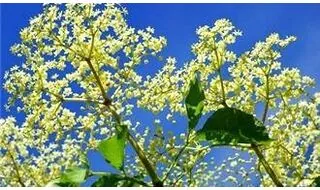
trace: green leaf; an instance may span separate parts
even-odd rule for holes
[[[85,181],[87,174],[87,169],[79,168],[71,168],[73,169],[68,169],[62,174],[60,178],[59,183],[56,183],[60,186],[77,186],[81,183]]]
[[[60,183],[60,178],[56,179],[53,180],[48,182],[45,187],[63,187]]]
[[[50,186],[53,187],[79,187],[80,185],[81,184],[69,183],[64,182],[66,183],[59,182],[54,184],[57,186]]]
[[[319,176],[315,178],[312,184],[314,187],[320,187],[320,176]]]
[[[119,181],[123,180],[123,177],[119,176],[121,175],[116,174],[106,174],[102,176],[96,181],[96,182],[92,184],[92,187],[116,187]]]
[[[185,100],[187,113],[189,121],[188,124],[190,129],[194,129],[196,126],[201,116],[204,105],[204,101],[205,97],[204,92],[201,86],[200,82],[196,76],[194,79],[190,81],[190,84],[188,93]]]
[[[125,130],[123,130],[123,131],[116,135],[108,139],[104,140],[99,143],[98,148],[99,152],[103,155],[107,162],[108,162],[113,166],[118,169],[121,169],[123,166],[125,150],[125,146],[126,140],[127,131]]]
[[[124,182],[122,186],[123,187],[139,187],[140,184],[139,184],[132,180],[128,180],[124,181]]]
[[[104,174],[99,176],[98,180],[94,183],[93,182],[92,187],[115,187],[119,186],[124,187],[137,187],[142,185],[143,186],[149,186],[141,180],[140,180],[138,176],[131,178],[133,177],[125,177],[118,174],[110,173],[106,173]],[[119,182],[122,181],[122,182],[120,185]]]
[[[218,110],[209,117],[206,122],[203,128],[197,132],[198,136],[198,139],[203,140],[211,140],[216,141],[223,144],[238,143],[261,143],[272,140],[269,137],[265,127],[261,122],[252,115],[244,112],[240,110],[233,108],[223,108]]]

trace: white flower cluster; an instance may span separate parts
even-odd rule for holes
[[[156,56],[166,46],[166,38],[155,36],[155,30],[150,27],[140,30],[128,26],[125,18],[126,10],[119,5],[77,4],[55,5],[47,4],[42,13],[30,20],[30,25],[19,32],[22,42],[13,46],[11,50],[18,56],[22,56],[26,59],[20,68],[16,66],[6,73],[4,87],[11,96],[5,108],[9,109],[17,103],[17,111],[25,113],[25,121],[18,125],[13,117],[0,119],[0,185],[15,186],[43,186],[53,179],[57,178],[64,169],[81,164],[80,157],[90,149],[97,147],[100,139],[108,137],[115,133],[116,120],[106,108],[106,104],[110,103],[134,135],[139,145],[143,147],[149,159],[157,168],[157,173],[166,179],[163,184],[172,186],[241,185],[250,185],[253,176],[260,174],[263,186],[274,186],[273,182],[260,163],[254,156],[244,158],[240,154],[227,158],[220,164],[204,160],[211,150],[210,146],[201,144],[195,140],[195,132],[190,133],[188,146],[184,147],[188,134],[175,135],[163,130],[163,126],[167,121],[156,118],[152,127],[145,126],[142,118],[133,118],[136,109],[143,108],[155,113],[168,111],[166,119],[177,125],[175,118],[178,114],[186,115],[184,100],[191,79],[198,75],[205,92],[205,100],[203,113],[214,111],[226,104],[261,117],[267,128],[273,141],[262,148],[262,152],[283,184],[287,186],[309,186],[315,177],[320,175],[319,113],[320,101],[319,92],[311,97],[307,91],[316,83],[313,79],[301,75],[298,69],[282,68],[280,62],[281,50],[294,41],[295,37],[280,38],[279,34],[271,34],[264,42],[259,42],[250,50],[239,56],[228,49],[228,45],[233,44],[242,33],[234,27],[228,19],[217,20],[213,25],[200,27],[197,31],[199,39],[192,47],[195,58],[186,63],[182,68],[177,68],[177,60],[172,57],[167,58],[162,69],[153,76],[141,76],[135,68],[142,63],[149,64],[150,56]],[[137,156],[128,155],[126,159],[125,170],[128,175],[147,177],[147,172]],[[229,62],[228,77],[223,76],[222,71]],[[257,111],[260,106],[264,107],[262,114]],[[181,148],[185,149],[177,159]],[[247,167],[256,161],[256,166]],[[111,103],[105,101],[109,95]]]
[[[125,18],[126,10],[119,5],[111,4],[70,4],[60,5],[48,4],[43,7],[43,12],[30,20],[30,25],[20,31],[21,43],[15,44],[11,49],[14,54],[24,57],[25,61],[20,68],[16,66],[6,73],[4,87],[11,96],[5,108],[10,109],[16,103],[20,105],[17,110],[25,113],[25,121],[17,127],[13,118],[2,119],[0,127],[2,131],[0,144],[1,158],[0,168],[1,181],[10,186],[43,186],[51,180],[57,178],[64,169],[81,164],[78,156],[91,148],[96,148],[100,139],[114,134],[114,120],[104,108],[103,103],[103,96],[100,88],[104,89],[106,93],[113,92],[111,97],[112,103],[124,118],[132,114],[133,106],[127,103],[128,100],[139,96],[143,78],[135,71],[135,67],[151,56],[156,56],[166,44],[166,39],[162,37],[156,37],[152,28],[137,30],[127,25]],[[101,86],[97,85],[96,75],[100,78]],[[70,105],[75,104],[79,105],[76,109]]]
[[[229,20],[225,19],[220,19],[215,22],[213,27],[205,26],[201,27],[197,29],[197,33],[199,37],[199,41],[197,43],[193,44],[192,49],[194,53],[197,57],[197,61],[200,63],[206,63],[211,65],[215,70],[220,68],[224,62],[234,62],[236,59],[236,55],[231,51],[227,50],[227,45],[235,43],[237,37],[242,35],[242,31],[235,30],[235,28]]]

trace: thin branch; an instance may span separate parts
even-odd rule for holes
[[[266,101],[263,114],[262,118],[262,122],[265,123],[269,107],[269,75],[266,75]]]
[[[261,179],[261,183],[264,184],[264,179],[263,174],[261,170],[261,161],[259,160],[258,159],[257,170],[259,174]]]
[[[256,144],[252,143],[251,146],[252,148],[255,152],[259,159],[259,160],[264,167],[266,171],[269,175],[272,180],[275,184],[275,185],[279,187],[283,187],[283,185],[279,180],[272,168],[271,168],[269,164],[264,157],[264,156]]]
[[[225,92],[224,85],[221,72],[220,67],[218,70],[219,79],[222,92],[222,104],[227,107],[226,100],[226,96]]]
[[[175,165],[176,165],[179,158],[187,147],[188,146],[187,142],[180,150],[174,159],[172,163],[169,167],[169,169],[164,176],[162,180],[163,183],[167,178],[168,178],[170,173]]]
[[[254,142],[253,144],[252,142],[251,147],[255,152],[259,159],[259,160],[264,167],[266,171],[276,186],[281,187],[283,187],[283,185],[280,181],[275,173],[269,164],[266,160],[264,156],[258,146]],[[263,125],[264,124],[266,120],[269,107],[269,95],[270,91],[269,86],[269,76],[270,70],[269,68],[265,75],[266,79],[266,101],[262,118]]]
[[[107,106],[111,105],[111,101],[107,96],[106,92],[99,77],[92,64],[90,59],[89,58],[85,58],[85,60],[89,66],[97,82],[101,92],[104,100],[104,104]]]
[[[179,158],[182,154],[184,151],[188,146],[190,142],[190,132],[189,132],[187,137],[185,145],[182,147],[174,159],[172,163],[169,167],[169,169],[164,176],[162,180],[163,183],[168,177],[174,166],[176,166],[177,162]]]
[[[79,97],[73,97],[71,98],[62,98],[62,101],[73,102],[81,102],[88,103],[103,104],[101,105],[105,104],[103,102],[90,99],[83,98]]]
[[[55,97],[59,100],[61,101],[63,98],[60,94],[57,94],[48,90],[44,88],[41,90],[49,94],[54,96]]]
[[[182,174],[180,174],[179,177],[178,176],[175,182],[171,183],[172,187],[175,187],[178,182],[182,179],[184,175]]]
[[[224,85],[221,72],[221,67],[222,63],[220,62],[223,60],[219,59],[218,53],[216,48],[215,50],[214,48],[214,52],[217,60],[218,68],[217,70],[219,78],[221,88],[222,92],[222,104],[226,107],[228,107],[226,103],[226,97]]]
[[[286,147],[281,144],[279,144],[279,147],[286,151],[290,156],[290,159],[291,165],[294,157],[294,154],[287,149]]]
[[[22,187],[26,187],[26,186],[23,182],[19,172],[19,168],[18,165],[15,160],[8,146],[7,151],[7,152],[12,162],[13,166],[13,167],[15,171],[18,182]],[[7,143],[2,142],[5,144]]]
[[[154,167],[148,159],[145,154],[143,150],[139,144],[136,141],[132,135],[132,134],[129,133],[128,138],[129,141],[132,146],[146,169],[148,173],[151,178],[153,185],[159,187],[159,186],[162,187],[163,185],[162,181],[159,178]]]
[[[52,95],[62,102],[78,102],[91,103],[100,104],[104,105],[104,102],[99,101],[87,98],[77,97],[63,97],[62,95],[54,93],[46,89],[41,89],[45,92],[51,95]]]
[[[89,53],[88,59],[91,59],[92,54],[94,46],[94,42],[96,33],[98,31],[97,29],[94,33],[91,27],[90,29],[92,36],[91,45]]]

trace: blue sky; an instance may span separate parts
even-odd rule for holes
[[[238,29],[242,30],[244,35],[238,39],[237,43],[231,47],[238,55],[243,52],[250,49],[258,40],[262,40],[268,35],[273,32],[278,32],[282,36],[293,35],[297,36],[298,40],[288,47],[283,53],[282,62],[284,67],[298,67],[303,74],[311,76],[319,83],[320,73],[320,21],[318,15],[320,11],[320,4],[124,4],[130,14],[127,17],[129,24],[136,28],[144,28],[151,25],[156,30],[156,34],[165,36],[168,41],[168,45],[161,54],[163,57],[172,56],[176,57],[178,62],[178,66],[182,66],[187,61],[193,58],[191,51],[191,46],[197,39],[195,32],[197,27],[204,25],[212,25],[215,20],[221,18],[227,18],[231,20]],[[21,63],[21,59],[11,54],[9,50],[10,46],[19,41],[19,33],[20,29],[28,25],[28,20],[33,16],[41,12],[42,5],[38,4],[1,4],[1,33],[0,76],[2,85],[4,72],[14,65]],[[4,111],[3,106],[7,99],[7,94],[1,88],[1,117],[15,114],[14,112],[8,113]],[[145,73],[152,73],[161,67],[161,64],[157,63],[145,69]],[[218,159],[231,152],[224,149],[216,149],[219,153]],[[175,131],[179,133],[180,129],[173,129]],[[138,113],[139,116],[144,115],[144,113]],[[317,90],[319,90],[319,84],[317,84]]]

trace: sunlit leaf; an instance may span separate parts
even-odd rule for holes
[[[80,183],[84,182],[87,176],[87,169],[79,168],[71,168],[73,169],[68,169],[62,174],[60,178],[59,183],[57,183],[57,185],[62,186],[69,186],[67,187],[75,186],[79,186],[80,184]]]
[[[107,162],[108,162],[113,166],[118,169],[121,169],[123,166],[125,150],[126,138],[127,132],[128,131],[124,130],[122,132],[108,139],[104,140],[99,143],[98,148],[99,152],[103,155]]]
[[[201,86],[200,82],[196,76],[194,79],[190,81],[190,84],[188,93],[185,100],[187,113],[189,121],[188,124],[190,129],[194,129],[196,126],[201,116],[204,105],[204,101],[205,97],[204,92]]]

